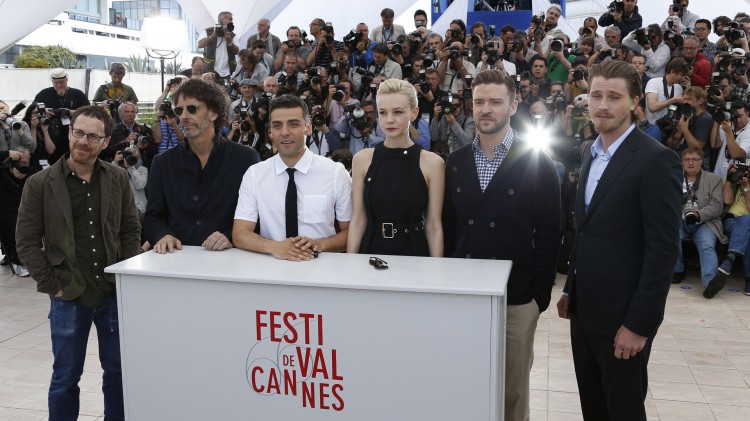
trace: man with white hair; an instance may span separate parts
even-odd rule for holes
[[[263,41],[266,45],[265,52],[269,54],[273,57],[281,48],[281,42],[278,37],[270,33],[270,27],[271,29],[270,21],[266,18],[261,18],[257,24],[258,33],[249,37],[247,41],[247,47],[248,49],[252,48],[253,42],[257,40]]]

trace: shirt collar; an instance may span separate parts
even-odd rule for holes
[[[313,153],[305,146],[305,151],[303,155],[294,166],[295,169],[303,174],[307,174],[311,166],[313,159]],[[288,167],[282,160],[278,154],[273,157],[274,161],[274,167],[276,175],[280,175],[281,173],[285,172]]]
[[[70,153],[68,153],[59,159],[62,161],[62,167],[64,176],[67,177],[73,174],[73,170],[68,166],[66,160],[70,157]],[[106,171],[106,166],[100,165],[100,161],[101,160],[97,159],[94,164],[94,169],[93,174],[99,170]]]
[[[612,157],[628,135],[632,132],[635,127],[635,123],[632,123],[628,129],[610,146],[605,153],[603,145],[600,134],[597,138],[591,147],[592,157],[596,157],[599,155],[604,155],[607,161],[612,158]]]
[[[501,147],[509,150],[511,146],[516,133],[513,129],[509,129],[501,142],[493,147],[493,152],[496,157],[499,151]],[[477,132],[477,134],[472,142],[472,149],[476,150],[480,148],[479,139],[480,136]]]

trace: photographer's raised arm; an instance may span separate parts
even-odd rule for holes
[[[668,106],[676,103],[681,104],[685,101],[682,95],[677,96],[663,100],[658,100],[658,93],[654,92],[647,92],[646,95],[648,110],[653,113],[661,110],[668,107]]]

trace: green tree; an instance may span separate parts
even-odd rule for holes
[[[78,67],[79,60],[74,52],[60,45],[52,46],[33,46],[25,47],[22,53],[16,58],[16,66],[20,68],[53,68],[57,67],[68,68],[73,68]]]

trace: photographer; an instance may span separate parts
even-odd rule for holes
[[[39,116],[46,121],[46,129],[53,144],[44,143],[44,147],[40,151],[46,152],[47,160],[50,165],[69,151],[68,126],[70,121],[68,117],[69,112],[83,106],[90,105],[88,98],[82,91],[68,86],[68,74],[61,68],[56,68],[51,71],[52,86],[41,90],[35,97],[34,101],[37,105],[44,104],[44,116]]]
[[[382,43],[390,41],[395,41],[398,36],[407,34],[406,33],[403,26],[393,23],[395,12],[389,8],[383,8],[380,14],[382,25],[374,28],[371,34],[371,40],[375,42]]]
[[[361,106],[354,104],[348,106],[343,117],[335,124],[335,130],[339,133],[342,140],[348,139],[348,148],[353,155],[365,148],[372,148],[378,143],[385,141],[385,134],[378,123],[375,104],[371,101],[364,101]],[[342,147],[347,147],[345,143]]]
[[[466,59],[469,61],[476,67],[483,52],[484,46],[487,40],[487,28],[485,24],[481,22],[475,22],[471,27],[470,34],[467,34],[465,38],[464,45],[465,50],[470,52],[471,56]]]
[[[646,64],[646,57],[639,53],[635,53],[631,59],[631,63],[634,68],[641,78],[641,81],[643,96],[642,98],[645,98],[645,89],[647,85],[651,78],[645,74]]]
[[[117,151],[123,150],[129,147],[137,147],[140,158],[143,166],[149,168],[154,156],[158,153],[158,148],[153,139],[153,130],[151,126],[147,124],[141,125],[135,122],[138,111],[137,105],[129,102],[125,102],[119,106],[118,112],[121,121],[115,125],[109,144],[100,154],[99,158],[108,162],[112,162]]]
[[[334,130],[330,130],[327,124],[326,111],[322,106],[316,106],[311,109],[311,114],[312,130],[310,134],[305,137],[305,142],[308,149],[315,154],[323,156],[330,156],[332,151],[340,148],[340,141],[338,133]]]
[[[304,79],[304,71],[299,66],[297,56],[292,53],[286,53],[284,57],[282,70],[274,75],[284,90],[291,94],[296,94],[297,90]]]
[[[607,45],[605,38],[597,34],[598,27],[596,19],[593,17],[587,17],[583,23],[583,27],[579,28],[578,32],[579,36],[575,41],[576,44],[580,46],[582,42],[585,38],[591,38],[594,43],[595,50],[599,50]]]
[[[338,61],[340,55],[344,54],[344,43],[334,39],[334,27],[329,23],[323,23],[321,19],[316,19],[314,24],[319,25],[319,34],[311,47],[312,49],[306,60],[306,65],[319,67],[328,68],[332,61]],[[312,32],[312,24],[311,26],[311,34]]]
[[[684,103],[692,107],[692,115],[688,116],[683,114],[677,123],[677,127],[669,138],[665,142],[668,147],[675,149],[678,153],[683,150],[689,148],[701,150],[707,158],[703,164],[703,169],[708,170],[711,159],[710,135],[713,124],[713,120],[711,114],[706,111],[706,94],[704,90],[698,87],[691,86],[685,90],[684,96]]]
[[[95,93],[93,99],[94,103],[106,102],[113,105],[115,110],[123,102],[128,101],[134,103],[138,103],[138,98],[131,86],[127,85],[122,82],[126,73],[126,68],[123,63],[115,62],[110,65],[109,73],[111,81],[100,86]],[[118,118],[116,111],[112,117],[116,120]]]
[[[568,75],[572,67],[571,63],[576,57],[565,48],[567,37],[564,35],[551,41],[550,46],[550,53],[547,59],[547,66],[548,70],[546,76],[550,81],[564,81],[568,79]]]
[[[723,262],[719,265],[717,274],[709,283],[703,294],[705,298],[713,298],[724,286],[727,278],[731,273],[733,268],[741,258],[744,267],[745,281],[745,294],[750,296],[750,253],[747,253],[747,248],[750,241],[750,208],[748,204],[750,185],[748,178],[750,170],[744,158],[740,160],[746,164],[732,163],[729,167],[727,177],[723,187],[723,204],[729,206],[723,224],[723,231],[729,238],[728,252]]]
[[[49,166],[48,157],[48,151],[54,151],[56,148],[49,134],[49,126],[50,120],[46,117],[44,109],[40,109],[38,104],[34,102],[28,106],[22,120],[29,126],[31,138],[35,139],[37,143],[37,147],[31,155],[30,163],[30,167],[35,173]]]
[[[738,101],[732,103],[732,108],[727,118],[723,118],[721,123],[716,122],[712,131],[712,147],[718,149],[714,172],[718,176],[722,177],[726,176],[729,167],[732,160],[750,155],[750,131],[747,126],[750,120],[748,117],[748,107],[744,102]]]
[[[417,93],[420,112],[423,116],[425,114],[432,115],[435,105],[442,97],[447,95],[447,93],[439,89],[440,81],[439,74],[436,69],[428,68],[425,72],[425,80],[413,85]]]
[[[2,245],[3,252],[11,264],[11,270],[17,277],[29,277],[29,272],[19,259],[16,249],[16,230],[18,211],[26,178],[33,173],[30,169],[30,153],[25,147],[17,147],[10,151],[0,162],[0,196],[2,200],[0,204],[0,241]]]
[[[708,286],[710,281],[716,276],[718,267],[718,257],[715,249],[717,238],[723,245],[729,241],[723,232],[721,217],[723,212],[722,178],[701,169],[701,165],[705,160],[701,149],[687,148],[682,153],[683,181],[682,186],[683,196],[679,254],[674,270],[672,283],[676,284],[685,279],[685,270],[682,253],[682,242],[690,238],[697,248],[700,260],[701,278],[704,289]]]
[[[390,50],[388,45],[384,43],[378,43],[373,48],[373,64],[367,69],[375,75],[382,74],[387,79],[402,79],[403,77],[401,66],[389,58]]]
[[[554,37],[546,33],[544,26],[544,17],[537,15],[533,15],[531,21],[531,26],[526,31],[528,39],[527,45],[528,49],[525,56],[525,61],[530,62],[531,58],[538,54],[545,58],[549,52],[549,45]]]
[[[214,71],[222,78],[226,78],[234,72],[237,65],[235,56],[239,53],[240,49],[235,40],[234,27],[232,13],[225,10],[218,15],[218,24],[212,27],[206,29],[207,36],[199,40],[197,44],[198,48],[204,48],[204,56],[207,62],[205,72]]]
[[[229,95],[233,98],[237,98],[239,91],[239,83],[246,79],[250,79],[253,84],[257,87],[259,91],[263,91],[263,82],[269,75],[268,69],[266,67],[259,63],[257,57],[253,54],[251,50],[244,49],[239,52],[239,59],[240,65],[230,77],[230,85],[233,92]]]
[[[365,69],[372,65],[373,61],[373,47],[379,43],[371,41],[368,37],[369,31],[368,26],[364,23],[360,22],[356,27],[355,33],[347,36],[345,40],[350,36],[352,37],[350,42],[345,43],[345,48],[348,52],[348,63],[350,68],[360,67]]]
[[[2,130],[2,135],[0,141],[0,151],[8,151],[13,150],[19,147],[23,147],[32,152],[37,148],[37,140],[31,136],[30,129],[27,123],[21,120],[21,117],[17,116],[15,117],[11,116],[11,111],[7,103],[0,99],[0,127]],[[13,111],[22,107],[16,106]]]
[[[687,63],[679,57],[670,62],[666,69],[666,75],[663,77],[656,77],[651,79],[647,85],[645,90],[646,94],[647,114],[648,121],[653,124],[667,114],[667,108],[673,104],[681,104],[684,102],[683,93],[683,82],[689,71]]]
[[[153,141],[158,147],[158,153],[161,153],[175,146],[184,140],[184,134],[178,118],[172,109],[171,96],[185,81],[190,80],[186,77],[178,76],[167,82],[167,86],[154,104],[156,111],[156,118],[153,128]]]
[[[706,19],[700,19],[696,21],[694,29],[695,36],[699,39],[700,49],[701,54],[711,63],[717,54],[717,46],[712,42],[708,41],[708,36],[710,35],[712,26],[710,21]]]
[[[450,154],[461,147],[471,143],[475,134],[475,124],[473,117],[464,113],[464,98],[455,95],[449,94],[434,104],[433,115],[430,125],[430,132],[433,144],[433,149],[438,150],[446,145]]]
[[[700,40],[695,36],[690,35],[684,37],[683,46],[683,57],[690,67],[690,71],[688,75],[692,86],[696,86],[702,88],[708,85],[711,80],[711,63],[699,52],[700,44]]]
[[[341,120],[345,113],[345,109],[349,106],[360,102],[352,98],[351,99],[352,83],[349,79],[345,79],[336,84],[328,85],[328,97],[325,104],[325,107],[327,111],[327,117],[330,122],[330,126],[333,126]]]
[[[273,63],[273,67],[277,70],[287,66],[286,62],[288,53],[294,55],[296,66],[297,68],[302,69],[307,68],[306,60],[311,50],[311,48],[303,43],[302,30],[296,26],[290,26],[287,31],[287,40],[281,43],[280,48],[275,55]]]
[[[146,191],[145,191],[148,180],[148,169],[142,163],[140,153],[140,148],[136,147],[128,147],[117,151],[114,157],[113,163],[125,168],[128,173],[129,183],[134,196],[135,204],[138,211],[138,217],[140,222],[142,222],[146,209],[147,204]]]
[[[687,10],[689,5],[689,0],[673,0],[673,4],[670,5],[668,11],[668,18],[663,23],[661,27],[664,30],[669,29],[668,24],[669,17],[677,17],[680,19],[682,27],[688,29],[692,30],[699,17],[695,14]]]
[[[450,46],[444,49],[441,61],[437,68],[441,81],[440,89],[447,92],[458,92],[464,89],[464,79],[469,75],[473,78],[476,74],[476,68],[472,63],[463,59],[463,45],[459,42],[452,42]]]
[[[662,77],[665,73],[665,69],[671,58],[671,54],[669,46],[662,42],[662,32],[659,26],[655,24],[651,24],[646,28],[637,29],[629,33],[622,41],[623,44],[635,52],[643,54],[647,60],[647,69],[645,72],[649,77],[654,78]]]
[[[564,88],[564,91],[567,99],[572,102],[572,100],[580,95],[588,93],[588,67],[584,57],[576,57],[571,64],[572,68],[568,72],[567,82]]]
[[[598,22],[600,26],[605,27],[613,25],[619,29],[621,34],[628,34],[642,26],[642,17],[638,12],[637,0],[614,0],[608,7],[607,11],[601,15]],[[622,42],[622,38],[617,41]]]

